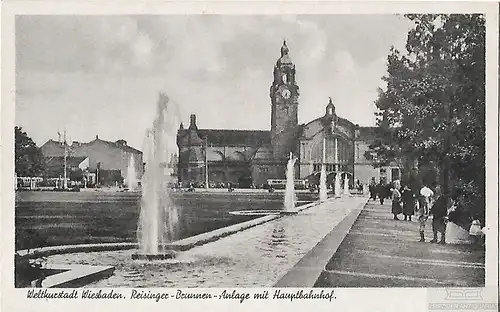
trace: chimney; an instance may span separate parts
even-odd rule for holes
[[[96,140],[99,139],[98,135],[96,135]]]
[[[190,122],[189,129],[196,130],[197,130],[196,120],[196,116],[195,114],[191,114],[190,118]]]
[[[184,126],[182,122],[181,121],[179,128],[179,130],[184,130]]]

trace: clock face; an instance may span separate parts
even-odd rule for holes
[[[289,99],[291,95],[291,94],[290,90],[286,89],[283,89],[281,92],[282,97],[285,99]]]

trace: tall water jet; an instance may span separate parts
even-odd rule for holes
[[[341,172],[336,172],[335,179],[335,183],[334,187],[335,197],[339,197],[341,196],[341,192],[340,179]]]
[[[134,157],[131,155],[130,157],[129,164],[127,168],[127,186],[129,190],[133,190],[137,188],[137,177],[135,168],[135,164]]]
[[[175,116],[172,105],[165,94],[160,94],[155,118],[152,129],[147,131],[145,142],[146,164],[145,172],[142,181],[142,193],[140,217],[137,231],[139,246],[139,253],[134,255],[133,259],[159,259],[172,258],[174,255],[173,251],[166,249],[165,245],[178,238],[178,212],[171,199],[169,192],[168,184],[170,177],[167,167],[175,150]]]
[[[345,173],[344,181],[344,185],[343,194],[344,196],[348,196],[350,195],[349,190],[349,178],[348,173]]]
[[[323,163],[321,167],[320,178],[319,196],[319,200],[322,202],[326,200],[327,200],[327,196],[326,175],[325,165]]]
[[[294,178],[294,168],[297,158],[293,158],[293,156],[291,152],[290,155],[287,165],[286,174],[286,186],[285,191],[284,204],[285,212],[292,212],[295,207],[296,197],[295,199]]]
[[[323,139],[323,162],[321,166],[319,192],[319,199],[321,203],[327,199],[326,172],[325,164],[326,152],[326,141],[327,140]]]

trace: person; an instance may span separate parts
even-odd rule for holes
[[[431,189],[426,186],[428,185],[424,185],[421,189],[420,191],[421,199],[420,197],[422,206],[423,204],[424,213],[428,215],[429,213],[429,207],[431,206],[433,197],[434,197],[434,193]]]
[[[357,189],[359,193],[362,193],[363,191],[363,185],[358,178],[357,183]]]
[[[392,195],[393,183],[385,183],[385,190],[384,194],[385,198],[391,198]]]
[[[376,184],[375,180],[373,177],[369,185],[370,200],[376,200],[377,195]]]
[[[430,211],[430,214],[433,215],[432,226],[433,234],[433,238],[430,242],[435,244],[438,240],[438,232],[441,233],[441,238],[440,243],[445,244],[446,220],[448,210],[449,198],[447,194],[443,193],[439,194],[435,202],[434,202]]]
[[[426,222],[428,219],[428,212],[425,211],[425,209],[423,201],[424,201],[422,196],[420,195],[418,198],[416,205],[417,215],[418,215],[419,227],[420,238],[419,242],[425,242],[425,237],[424,233],[426,224]]]
[[[386,188],[382,181],[378,184],[377,188],[377,192],[380,202],[381,205],[383,205],[387,194],[386,193]]]
[[[401,220],[396,216],[402,212],[401,203],[401,194],[399,190],[400,186],[399,181],[395,181],[392,190],[392,207],[391,211],[394,216],[394,220]]]
[[[403,207],[404,221],[411,221],[412,216],[414,212],[414,198],[413,193],[408,186],[404,186],[402,194]]]

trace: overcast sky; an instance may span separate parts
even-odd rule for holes
[[[159,91],[165,92],[179,105],[184,124],[188,125],[190,113],[196,113],[199,128],[240,129],[270,129],[270,107],[269,88],[272,81],[272,71],[285,37],[297,70],[296,77],[301,93],[299,100],[299,122],[307,122],[323,115],[329,96],[334,100],[338,115],[361,125],[375,125],[374,101],[377,97],[377,87],[383,85],[380,79],[385,73],[387,55],[391,44],[403,50],[410,23],[401,16],[388,15],[229,16],[24,16],[16,18],[16,124],[23,127],[39,146],[50,138],[57,139],[57,132],[66,129],[70,140],[87,142],[98,136],[103,139],[113,141],[123,138],[132,146],[141,149],[145,130],[152,124]]]

